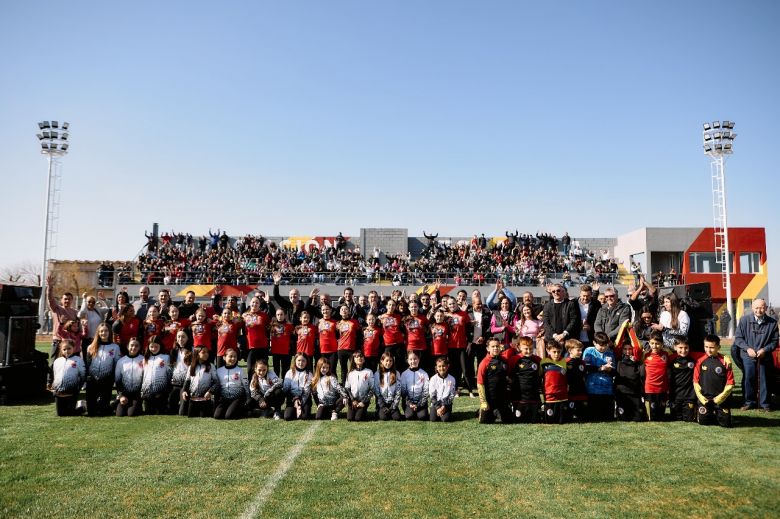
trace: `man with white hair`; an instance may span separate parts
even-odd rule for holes
[[[755,299],[752,304],[752,313],[742,317],[737,326],[734,344],[738,347],[743,366],[744,394],[744,404],[742,410],[756,409],[759,405],[762,411],[770,411],[770,399],[767,383],[770,378],[768,374],[773,369],[772,358],[772,351],[776,348],[779,338],[777,321],[766,314],[767,306],[763,299]]]

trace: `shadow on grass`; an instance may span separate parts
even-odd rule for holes
[[[735,428],[763,428],[776,427],[780,426],[780,414],[776,410],[775,412],[763,414],[751,414],[744,414],[732,416],[732,426]]]
[[[54,404],[54,399],[53,394],[46,392],[36,395],[19,398],[19,397],[12,398],[10,396],[8,400],[2,405],[8,407],[23,406],[49,406]]]

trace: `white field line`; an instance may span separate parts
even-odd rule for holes
[[[263,507],[265,503],[272,494],[276,487],[293,465],[296,459],[305,447],[312,439],[316,430],[322,422],[316,421],[305,431],[303,435],[288,453],[272,476],[266,482],[264,486],[256,496],[241,516],[241,519],[250,519],[256,517]]]

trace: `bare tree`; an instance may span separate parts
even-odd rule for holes
[[[5,267],[0,267],[0,281],[9,283],[38,286],[41,286],[41,265],[28,260]]]

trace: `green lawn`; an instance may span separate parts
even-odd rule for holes
[[[319,423],[313,437],[258,512],[262,517],[632,517],[776,517],[780,501],[780,413],[735,412],[733,430],[678,423],[480,426],[473,417],[477,400],[460,397],[455,406],[458,421],[451,424],[409,423],[349,423],[344,419]],[[0,407],[0,517],[140,517],[241,516],[313,422],[289,423],[252,418],[232,423],[175,417],[103,418],[56,418],[52,404]]]

